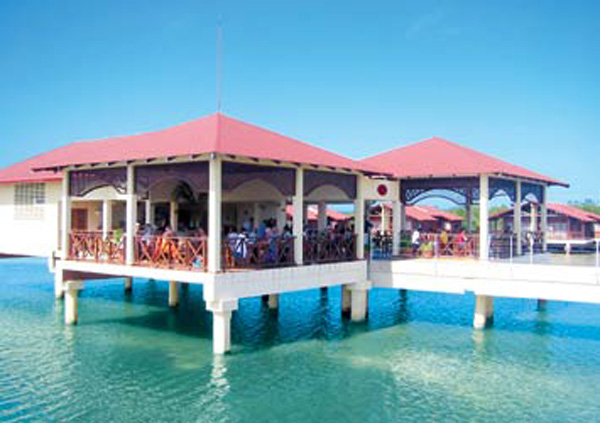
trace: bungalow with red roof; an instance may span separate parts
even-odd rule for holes
[[[437,232],[444,230],[451,232],[457,232],[462,228],[463,218],[450,212],[444,211],[432,206],[416,205],[414,206],[405,206],[406,221],[403,226],[405,230],[411,231],[415,229],[425,232]],[[381,203],[370,208],[369,213],[369,221],[371,225],[371,229],[373,233],[383,232],[387,234],[392,233],[393,227],[393,206],[389,203]]]
[[[571,205],[552,203],[548,203],[548,243],[564,243],[564,241],[590,241],[596,239],[600,239],[600,214],[593,213]],[[539,204],[531,203],[522,206],[522,224],[529,232],[539,232],[541,228]],[[490,217],[490,226],[494,231],[513,230],[514,215],[513,210],[509,209],[495,214]]]

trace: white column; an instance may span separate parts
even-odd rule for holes
[[[177,200],[171,200],[170,203],[170,224],[171,228],[174,232],[178,230],[178,204]]]
[[[61,257],[63,260],[67,260],[69,253],[69,243],[71,228],[71,208],[70,185],[70,173],[67,169],[63,171],[61,202]]]
[[[484,328],[493,322],[493,297],[481,295],[476,296],[476,301],[474,317],[473,325],[475,329],[482,329]]]
[[[278,309],[279,307],[279,294],[270,294],[268,297],[268,308],[272,310]]]
[[[56,299],[60,299],[63,298],[64,294],[63,271],[62,269],[55,269],[54,278],[55,283],[54,287],[55,297]]]
[[[78,320],[78,296],[79,292],[83,287],[83,281],[68,281],[64,283],[65,295],[65,302],[64,306],[65,314],[65,324],[70,325],[77,324]]]
[[[325,230],[327,226],[327,216],[326,212],[327,206],[325,202],[322,201],[318,203],[318,230],[321,231]]]
[[[304,191],[303,170],[302,168],[297,168],[296,171],[295,195],[293,198],[293,232],[294,238],[294,257],[297,265],[303,265],[303,220],[304,202],[303,195]]]
[[[148,199],[144,202],[145,208],[145,223],[148,225],[153,224],[153,208],[152,203],[150,199]]]
[[[208,222],[208,271],[214,273],[221,271],[221,233],[222,181],[222,163],[220,157],[212,157],[209,163],[209,199]]]
[[[396,200],[393,202],[392,219],[392,255],[397,256],[400,252],[400,243],[401,239],[400,235],[401,229],[401,214],[402,206],[400,200]]]
[[[170,307],[176,307],[179,303],[179,297],[178,282],[174,281],[169,281],[169,293],[168,302]]]
[[[134,252],[136,223],[137,217],[136,218],[137,211],[137,201],[135,193],[135,178],[134,180],[135,170],[133,165],[127,165],[127,183],[126,206],[126,264],[131,265],[135,262]]]
[[[536,203],[532,202],[530,204],[530,226],[529,231],[533,233],[537,233],[537,212]]]
[[[103,238],[106,239],[109,237],[109,234],[112,229],[112,200],[102,200],[102,228]]]
[[[216,301],[211,301],[207,303],[207,309],[211,311],[213,315],[213,350],[214,354],[224,354],[231,350],[231,322],[232,312],[238,308],[238,300],[218,300]]]
[[[365,210],[364,189],[363,187],[366,177],[362,175],[357,175],[357,187],[356,198],[354,202],[354,224],[356,239],[356,255],[358,259],[364,259],[364,232]]]
[[[544,184],[543,189],[542,197],[543,196],[540,207],[541,230],[542,234],[543,246],[543,252],[547,252],[548,223],[547,197],[547,188]]]
[[[489,180],[488,175],[482,174],[480,177],[479,189],[480,193],[480,199],[479,203],[480,211],[479,233],[480,253],[480,260],[488,260],[489,256],[489,211],[488,207],[489,191]]]
[[[381,233],[384,234],[388,229],[389,224],[388,223],[388,215],[387,210],[385,206],[385,202],[380,204],[381,210],[380,220],[381,224]]]
[[[516,241],[516,254],[521,256],[522,252],[522,212],[521,208],[522,198],[522,185],[520,180],[516,182],[516,196],[514,205],[513,210],[514,219],[513,226],[513,231],[515,235]]]

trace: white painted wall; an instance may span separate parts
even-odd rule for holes
[[[43,206],[43,217],[36,219],[18,219],[15,215],[14,196],[15,184],[0,184],[0,254],[22,255],[48,257],[52,251],[57,249],[59,236],[58,224],[59,220],[59,207],[61,183],[45,183],[45,202]]]

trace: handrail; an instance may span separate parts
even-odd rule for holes
[[[134,252],[135,256],[134,263],[140,266],[161,267],[173,269],[194,270],[200,270],[205,271],[207,267],[207,237],[201,237],[166,236],[154,235],[139,235],[135,237]]]
[[[224,270],[235,269],[249,269],[283,267],[295,265],[294,256],[294,237],[286,235],[273,236],[261,238],[241,236],[223,240],[223,266]]]
[[[303,240],[304,264],[327,263],[349,261],[356,260],[356,235],[352,233],[338,234],[331,232],[326,232],[309,236],[305,236]]]
[[[107,262],[121,264],[125,262],[125,236],[116,237],[112,231],[106,236],[100,231],[70,231],[69,238],[69,251],[68,258],[71,260],[79,260],[101,262]]]

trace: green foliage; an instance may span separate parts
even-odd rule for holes
[[[569,202],[569,205],[573,206],[592,213],[600,214],[600,204],[596,203],[589,199],[587,199],[583,201],[577,201]]]

